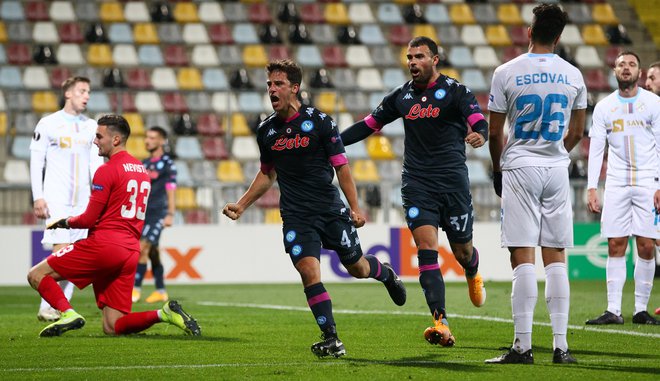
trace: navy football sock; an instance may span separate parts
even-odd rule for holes
[[[332,305],[330,297],[322,282],[320,282],[304,289],[308,304],[313,314],[320,329],[327,335],[336,336],[335,324],[332,312]]]
[[[445,286],[438,262],[438,252],[435,250],[418,250],[419,281],[421,286],[431,313],[433,314],[438,313],[445,316]]]
[[[370,255],[365,255],[365,259],[369,262],[370,265],[369,278],[373,278],[382,282],[388,281],[390,277],[390,272],[388,268],[383,266],[381,262],[379,261],[377,257]]]
[[[465,272],[466,276],[471,278],[475,276],[476,275],[478,271],[479,261],[479,254],[477,249],[473,247],[473,251],[472,256],[467,267],[465,267]]]
[[[147,269],[147,264],[142,264],[138,263],[137,268],[137,270],[135,276],[135,280],[134,287],[138,288],[141,287],[143,280],[145,274]]]
[[[164,280],[164,269],[162,265],[162,264],[155,265],[157,266],[152,265],[152,270],[155,282],[155,286],[157,290],[161,290],[165,289]]]

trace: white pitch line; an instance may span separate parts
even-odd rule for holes
[[[212,306],[246,308],[250,308],[274,310],[297,311],[309,312],[309,308],[305,307],[278,305],[243,303],[217,302],[211,301],[199,301],[198,305]],[[429,316],[428,312],[406,311],[362,310],[333,309],[333,313],[337,313],[361,315],[400,315],[423,316]],[[612,334],[616,334],[645,337],[660,338],[660,334],[600,328],[575,325],[568,325],[569,329]],[[452,318],[487,321],[512,324],[513,320],[509,319],[487,316],[468,315],[452,314]],[[550,327],[552,325],[546,322],[534,322],[534,325]]]

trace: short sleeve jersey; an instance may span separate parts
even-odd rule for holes
[[[510,169],[528,166],[567,167],[570,162],[569,156],[564,146],[563,141],[572,110],[585,109],[587,105],[587,91],[580,71],[565,60],[554,54],[536,54],[526,53],[498,67],[494,72],[488,106],[490,111],[507,114],[509,119],[508,139],[501,158],[501,169]]]
[[[167,153],[157,158],[148,158],[142,161],[151,179],[151,191],[148,203],[147,214],[156,213],[165,213],[168,207],[168,200],[166,190],[168,184],[175,185],[177,172],[174,160]]]
[[[337,126],[331,117],[312,107],[304,107],[288,120],[282,120],[275,112],[261,123],[257,132],[257,140],[260,151],[262,168],[274,168],[280,189],[280,208],[283,219],[289,216],[310,216],[331,208],[343,208],[344,204],[340,199],[338,190],[332,183],[334,176],[333,165],[347,164],[344,146],[340,138]]]
[[[85,206],[90,197],[90,181],[94,169],[103,163],[103,159],[98,156],[98,148],[93,144],[97,127],[96,121],[83,115],[74,116],[61,110],[41,119],[37,125],[30,146],[30,151],[40,151],[46,153],[46,169],[43,185],[44,197],[48,203],[54,203],[67,206]]]
[[[639,87],[638,94],[631,98],[624,98],[620,97],[617,90],[596,104],[592,119],[592,125],[589,132],[591,138],[605,138],[609,146],[608,150],[607,173],[606,181],[608,185],[616,185],[620,186],[635,185],[654,187],[658,187],[658,171],[660,171],[660,97]],[[598,180],[598,174],[589,174],[589,186],[596,188]]]
[[[468,132],[467,120],[477,117],[483,119],[477,100],[468,88],[454,79],[441,74],[436,81],[423,89],[419,89],[410,81],[400,86],[389,93],[367,119],[374,118],[378,129],[402,116],[405,130],[403,169],[404,179],[408,176],[425,182],[441,193],[469,190],[469,183],[464,140]]]
[[[106,206],[93,228],[89,229],[88,238],[112,242],[123,247],[139,250],[139,240],[143,228],[147,204],[151,186],[151,181],[143,164],[124,150],[111,156],[110,160],[103,165],[97,170],[93,180],[90,203],[99,203]]]

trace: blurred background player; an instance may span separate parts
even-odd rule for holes
[[[651,64],[648,69],[646,82],[645,84],[648,90],[660,96],[660,60]],[[660,255],[660,240],[656,240],[656,275],[659,270],[658,262]],[[655,315],[660,315],[660,306],[655,311]]]
[[[184,311],[176,301],[170,301],[159,310],[131,313],[131,292],[140,250],[139,238],[143,227],[148,199],[151,187],[151,181],[143,164],[128,153],[124,147],[130,134],[130,127],[125,119],[118,115],[107,115],[99,118],[95,141],[100,155],[109,159],[107,163],[98,168],[93,180],[91,198],[83,214],[72,217],[62,218],[49,225],[48,229],[63,228],[89,228],[88,237],[66,246],[29,270],[28,282],[53,306],[62,313],[62,317],[39,332],[41,337],[59,336],[68,331],[83,328],[86,320],[72,308],[56,281],[63,279],[69,280],[81,289],[92,283],[98,308],[102,310],[103,333],[120,335],[139,332],[159,322],[167,322],[180,328],[190,335],[200,335],[201,331],[196,321]]]
[[[587,195],[587,205],[590,212],[601,213],[597,190],[606,141],[608,145],[607,171],[601,219],[601,236],[608,238],[608,257],[606,267],[607,291],[607,310],[599,317],[585,321],[588,325],[624,324],[621,308],[623,288],[626,280],[626,263],[625,255],[630,235],[635,237],[638,258],[634,270],[635,294],[635,312],[632,319],[633,323],[656,325],[660,323],[647,312],[647,306],[653,284],[655,269],[655,240],[660,239],[660,228],[657,224],[660,205],[660,97],[637,86],[641,70],[639,58],[633,51],[623,51],[616,57],[614,71],[618,85],[618,89],[596,104],[592,117],[593,123],[589,133],[590,138]]]
[[[498,67],[493,74],[489,103],[491,140],[489,145],[493,167],[495,191],[501,198],[501,245],[509,249],[513,274],[511,298],[514,327],[514,339],[512,347],[505,353],[485,362],[500,364],[520,363],[533,364],[532,339],[533,316],[538,296],[535,266],[535,248],[540,245],[545,272],[545,297],[553,332],[553,363],[576,363],[575,358],[570,353],[566,339],[570,301],[570,290],[566,263],[565,248],[573,246],[573,221],[568,168],[570,162],[569,153],[579,142],[583,135],[587,102],[587,91],[580,70],[553,53],[568,19],[567,14],[557,5],[542,4],[533,9],[533,21],[528,30],[529,45],[528,52]],[[508,138],[505,145],[504,126],[508,116],[509,121]]]
[[[449,331],[445,306],[445,286],[438,262],[438,226],[445,231],[453,254],[465,270],[470,299],[477,308],[484,304],[486,296],[482,278],[478,271],[479,255],[472,242],[474,214],[466,161],[465,142],[476,148],[483,146],[488,136],[488,125],[474,96],[468,88],[454,79],[441,74],[437,68],[439,57],[437,44],[429,37],[416,37],[409,42],[407,50],[407,61],[412,80],[396,88],[385,97],[377,108],[363,120],[354,124],[341,134],[344,144],[349,145],[363,139],[399,118],[403,118],[405,129],[405,149],[403,161],[402,194],[407,223],[418,249],[419,280],[438,332],[446,332],[451,338],[442,345],[453,346],[454,339]]]
[[[336,124],[331,117],[312,107],[302,107],[298,96],[302,79],[302,69],[295,63],[289,60],[271,62],[266,68],[268,77],[267,90],[275,112],[263,121],[257,130],[257,140],[260,151],[261,168],[246,193],[235,203],[228,203],[222,212],[233,220],[238,219],[246,209],[267,191],[277,179],[280,189],[280,210],[283,221],[284,243],[285,249],[301,277],[308,304],[322,333],[322,341],[311,345],[311,352],[320,357],[330,356],[339,357],[345,355],[345,347],[337,335],[330,296],[321,281],[320,258],[321,246],[336,251],[342,263],[351,275],[357,278],[373,278],[383,282],[396,305],[403,305],[407,299],[405,287],[389,264],[383,264],[374,256],[363,256],[356,228],[364,225],[365,220],[358,205],[356,189]],[[350,206],[350,211],[341,200],[338,190],[332,183],[335,171],[339,184]]]
[[[30,146],[31,155],[30,162],[31,185],[34,204],[34,213],[37,218],[46,219],[47,225],[66,216],[80,214],[86,208],[90,194],[90,185],[94,172],[103,162],[103,158],[98,155],[98,149],[93,143],[97,126],[96,121],[88,118],[83,114],[90,96],[90,79],[83,77],[71,77],[64,81],[61,86],[64,103],[63,109],[41,119],[36,126]],[[87,229],[57,229],[45,231],[41,242],[45,247],[55,252],[67,245],[87,236]],[[53,321],[59,318],[59,312],[42,299],[37,318],[43,321]],[[65,280],[60,283],[68,300],[71,299],[74,285]]]
[[[175,210],[176,168],[173,158],[164,150],[167,144],[167,133],[162,127],[154,126],[147,130],[145,138],[145,146],[150,155],[143,163],[151,179],[151,192],[149,198],[144,226],[140,243],[140,253],[132,296],[132,301],[137,302],[141,295],[141,287],[147,268],[147,262],[151,260],[152,268],[156,289],[145,301],[149,303],[163,302],[168,300],[168,295],[165,289],[164,278],[164,270],[160,258],[158,245],[161,233],[164,227],[172,226]]]

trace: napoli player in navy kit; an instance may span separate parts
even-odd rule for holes
[[[385,125],[399,118],[404,120],[405,134],[402,182],[402,193],[406,219],[418,249],[419,280],[435,324],[424,333],[429,343],[450,346],[454,345],[454,338],[448,328],[445,309],[445,287],[438,261],[438,226],[446,232],[453,254],[465,270],[471,302],[479,308],[485,301],[486,295],[482,278],[478,272],[479,254],[472,244],[473,211],[466,160],[465,142],[475,148],[483,146],[488,136],[488,126],[475,98],[469,89],[455,80],[440,73],[436,68],[439,60],[437,43],[427,37],[416,37],[408,43],[407,60],[412,80],[398,87],[388,94],[377,108],[363,120],[351,126],[340,135],[344,144],[349,145],[365,138]]]
[[[165,288],[164,279],[164,269],[161,262],[158,247],[160,237],[163,229],[172,225],[175,211],[176,167],[173,159],[164,149],[167,143],[167,133],[162,127],[154,126],[147,130],[145,140],[146,149],[150,152],[150,157],[144,160],[143,163],[151,179],[151,191],[148,202],[144,227],[140,241],[141,251],[135,278],[135,283],[132,295],[132,301],[137,302],[141,295],[141,287],[147,268],[147,261],[151,261],[156,290],[144,300],[148,303],[164,302],[169,298]]]
[[[322,333],[322,340],[311,346],[312,353],[320,357],[331,356],[338,357],[346,354],[344,346],[337,336],[330,297],[321,280],[319,259],[321,246],[336,251],[342,263],[351,275],[357,278],[374,278],[383,282],[395,304],[402,305],[407,301],[405,287],[389,264],[382,263],[374,256],[363,255],[356,229],[364,225],[365,220],[358,206],[356,189],[336,124],[329,116],[312,107],[303,107],[298,97],[302,75],[301,67],[289,60],[271,62],[266,68],[268,76],[267,87],[274,113],[261,123],[256,134],[261,156],[261,169],[244,195],[235,203],[228,203],[223,210],[224,214],[234,220],[238,219],[246,209],[267,191],[277,179],[281,191],[280,210],[283,221],[284,246],[301,278],[309,306]],[[340,198],[338,190],[332,183],[334,175],[333,169],[351,209],[346,208]]]

